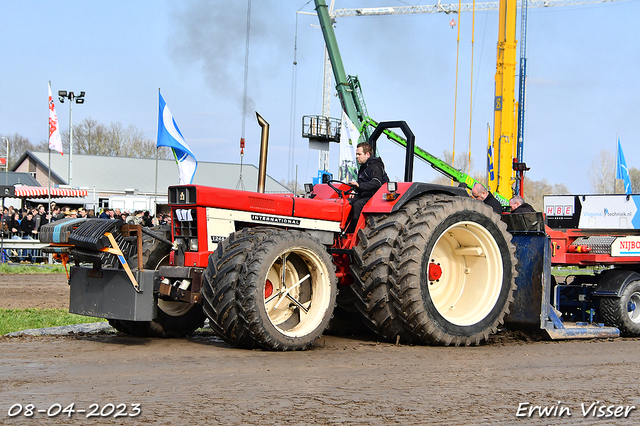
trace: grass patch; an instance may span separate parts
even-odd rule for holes
[[[6,274],[4,275],[15,274],[65,274],[65,268],[61,265],[34,265],[14,264],[2,263],[0,266],[0,274]]]
[[[64,309],[41,309],[37,308],[15,309],[0,308],[0,335],[22,330],[61,326],[94,322],[107,321],[103,319],[73,314]]]
[[[606,267],[597,267],[591,266],[587,267],[569,266],[557,266],[552,268],[552,275],[560,276],[581,275],[593,275],[597,272],[603,271],[605,269],[609,269]]]

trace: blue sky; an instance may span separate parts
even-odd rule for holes
[[[18,133],[37,143],[47,138],[47,83],[51,80],[52,90],[86,91],[86,104],[73,106],[74,123],[90,117],[106,125],[115,122],[139,127],[153,140],[156,136],[159,87],[186,140],[200,161],[240,162],[239,141],[242,130],[242,101],[247,1],[241,0],[90,2],[78,0],[1,2],[0,85],[4,100],[0,105],[0,134]],[[628,167],[640,167],[639,123],[640,27],[635,22],[640,15],[639,0],[529,10],[527,43],[528,75],[525,136],[525,160],[531,168],[528,178],[566,184],[573,193],[591,193],[588,174],[591,163],[601,148],[615,152],[616,133],[620,135]],[[335,29],[347,73],[359,76],[370,115],[377,120],[406,120],[416,135],[418,145],[437,156],[453,148],[453,130],[457,32],[448,25],[453,15],[427,14],[398,16],[339,18]],[[302,115],[321,113],[323,41],[314,16],[297,15],[296,10],[313,11],[313,1],[252,1],[248,90],[250,110],[245,123],[245,162],[258,163],[260,131],[253,111],[257,110],[271,124],[268,173],[277,179],[293,179],[298,165],[298,181],[307,182],[317,174],[318,155],[301,136]],[[484,167],[487,123],[492,121],[498,11],[476,13],[475,28],[471,148],[476,168]],[[461,30],[456,141],[456,152],[466,151],[469,141],[472,14],[466,13],[461,16]],[[401,179],[404,157],[401,148],[384,141],[379,147],[391,177]],[[395,6],[408,3],[395,0],[336,0],[336,8]],[[420,161],[416,166],[416,180],[431,180],[438,175]],[[55,103],[62,129],[68,128],[69,104]],[[331,172],[337,167],[338,145],[331,145]],[[332,116],[340,117],[338,101],[332,102]],[[292,65],[297,34],[297,65]],[[292,161],[289,157],[290,142],[295,147]]]

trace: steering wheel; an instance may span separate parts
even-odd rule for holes
[[[351,185],[345,182],[343,182],[339,180],[330,180],[326,182],[328,185],[330,187],[337,193],[340,198],[342,198],[355,192],[356,187],[355,185]],[[350,189],[344,191],[334,186],[332,183],[338,183],[348,185],[350,186]]]

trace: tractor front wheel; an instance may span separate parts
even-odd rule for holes
[[[272,350],[299,350],[307,348],[327,329],[336,302],[337,282],[331,257],[324,246],[318,240],[305,232],[280,230],[270,234],[258,244],[254,245],[245,262],[245,268],[237,284],[236,301],[239,313],[245,321],[244,325],[258,346]]]
[[[159,299],[157,305],[157,316],[151,321],[110,320],[110,323],[116,330],[140,337],[180,337],[191,334],[197,329],[203,326],[206,318],[201,305],[182,302],[167,301]],[[143,268],[157,270],[160,266],[168,264],[171,247],[167,244],[143,233]],[[153,232],[166,238],[170,238],[170,229],[166,227],[158,227],[149,229]],[[128,261],[129,265],[137,268],[137,255],[133,255]]]
[[[236,293],[239,282],[242,278],[245,264],[257,244],[268,235],[276,231],[271,228],[246,228],[232,234],[217,246],[216,250],[209,256],[208,265],[203,275],[203,284],[202,291],[204,311],[209,318],[209,325],[222,339],[235,346],[250,349],[257,345],[246,329],[244,322],[238,311],[236,301]]]

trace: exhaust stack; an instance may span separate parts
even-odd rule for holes
[[[262,117],[256,112],[257,119],[259,124],[262,128],[261,137],[260,156],[259,160],[258,179],[258,186],[257,190],[260,194],[265,192],[266,173],[267,159],[268,148],[269,130],[269,123]]]

